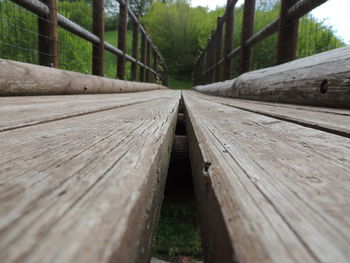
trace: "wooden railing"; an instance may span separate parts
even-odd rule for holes
[[[57,12],[57,0],[10,0],[22,7],[37,15],[41,19],[38,19],[38,34],[39,38],[38,43],[39,64],[44,66],[59,67],[58,30],[58,26],[81,38],[89,42],[93,45],[92,53],[92,74],[102,76],[104,75],[104,50],[108,51],[118,56],[116,76],[120,79],[125,79],[125,66],[127,61],[131,63],[131,80],[143,82],[155,82],[159,79],[165,85],[167,85],[167,68],[164,60],[158,49],[152,42],[145,29],[140,23],[139,16],[134,14],[129,7],[128,0],[118,0],[120,7],[118,34],[118,48],[112,45],[104,40],[104,0],[93,0],[93,27],[91,32],[62,15]],[[130,55],[126,53],[126,36],[128,20],[132,21],[134,25],[133,29],[132,54]],[[137,57],[139,45],[138,37],[141,32],[141,58]],[[139,77],[136,73],[139,66]],[[151,56],[153,56],[153,64],[151,64]]]
[[[280,17],[276,19],[259,31],[254,34],[254,17],[256,0],[245,0],[244,3],[242,28],[241,41],[240,46],[233,48],[233,39],[234,11],[237,0],[228,0],[224,16],[218,18],[217,27],[212,33],[207,46],[202,52],[198,58],[194,68],[193,75],[195,85],[217,82],[232,79],[232,60],[238,56],[240,56],[239,74],[243,74],[251,69],[252,59],[252,47],[275,33],[278,33],[278,42],[276,51],[277,59],[276,64],[281,64],[295,59],[298,33],[298,22],[300,18],[328,0],[281,0],[281,4]],[[222,46],[224,49],[222,53]]]

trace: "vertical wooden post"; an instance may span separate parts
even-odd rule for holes
[[[96,75],[103,76],[104,72],[104,0],[93,0],[93,34],[94,34],[99,37],[100,41],[99,45],[93,45],[92,62],[92,74]]]
[[[204,72],[205,70],[204,75],[204,83],[207,84],[209,83],[209,75],[207,71],[208,68],[210,63],[210,53],[209,40],[208,42],[205,54],[206,55],[205,58],[205,67]]]
[[[146,50],[147,48],[146,37],[143,33],[141,39],[141,59],[140,57],[141,62],[145,65],[146,59]],[[145,67],[141,66],[140,69],[140,82],[145,82]]]
[[[203,72],[205,69],[205,52],[203,51],[201,58],[201,60],[199,64],[199,73],[198,71],[199,77],[198,75],[199,80],[199,84],[203,85],[204,83],[204,77]]]
[[[128,0],[124,0],[124,3],[119,2],[120,4],[119,24],[118,27],[118,47],[125,55],[126,49],[126,33],[127,29],[128,13]],[[117,75],[119,79],[125,79],[125,57],[124,55],[122,56],[118,56],[118,62]]]
[[[194,86],[199,84],[200,67],[200,64],[201,54],[197,59],[195,65],[193,69],[193,84]]]
[[[204,51],[202,55],[201,68],[200,76],[200,80],[202,85],[206,83],[205,75],[202,73],[205,71],[206,67],[206,51]]]
[[[160,62],[163,69],[162,74],[162,85],[166,86],[167,88],[168,84],[168,69],[166,65],[164,60],[162,59],[161,58],[161,62]]]
[[[158,66],[158,55],[156,51],[154,51],[153,56],[154,54],[153,59],[153,67],[156,72],[155,74],[154,72],[154,77],[153,81],[154,83],[157,82],[157,76],[158,68],[157,70]]]
[[[242,27],[241,40],[241,44],[240,65],[240,74],[242,74],[249,71],[251,66],[252,60],[252,52],[251,48],[246,46],[246,43],[249,38],[253,35],[254,30],[254,26],[255,6],[256,0],[245,0],[244,4],[243,19]]]
[[[224,54],[225,58],[224,67],[224,75],[223,80],[227,80],[232,78],[232,64],[231,60],[226,58],[226,57],[233,49],[233,43],[234,15],[234,9],[233,7],[231,11],[229,7],[231,5],[232,1],[233,0],[227,0],[226,13],[226,18],[225,35]]]
[[[38,17],[38,35],[39,63],[40,65],[58,68],[58,43],[57,20],[57,0],[43,0],[42,2],[48,6],[49,10],[49,17],[43,16]]]
[[[169,70],[165,69],[164,74],[164,78],[163,85],[167,87],[168,87],[168,71]]]
[[[212,30],[211,34],[210,49],[210,58],[209,67],[215,66],[216,60],[216,43],[215,30]],[[213,83],[215,79],[215,67],[208,72],[209,76],[209,83]]]
[[[151,67],[151,52],[152,48],[151,43],[150,41],[147,41],[146,59],[146,65],[149,67]],[[146,70],[146,82],[150,82],[150,75],[151,71],[150,70]]]
[[[134,57],[137,61],[138,57],[137,55],[138,53],[138,45],[139,27],[139,21],[140,15],[138,14],[135,16],[137,17],[137,21],[133,23],[133,29],[132,48],[132,57]],[[131,79],[132,81],[136,81],[137,79],[137,63],[132,63],[131,68]]]
[[[215,82],[219,82],[221,78],[221,66],[217,64],[219,62],[222,57],[222,42],[223,26],[221,25],[220,24],[222,20],[222,17],[218,17],[217,20],[217,24],[218,24],[217,28],[216,37],[216,61],[217,67],[216,65],[215,76]]]
[[[294,0],[281,0],[281,10],[280,15],[279,34],[278,40],[277,57],[277,64],[279,64],[294,60],[296,57],[297,40],[298,34],[298,18],[287,18],[286,14],[287,14],[289,8],[292,7],[295,2]]]

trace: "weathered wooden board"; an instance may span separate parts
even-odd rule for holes
[[[8,130],[35,125],[60,119],[69,118],[76,116],[109,110],[121,107],[135,104],[174,96],[178,92],[167,89],[165,90],[157,90],[138,93],[104,94],[84,95],[38,96],[22,97],[24,96],[6,97],[0,97],[0,131]]]
[[[228,98],[216,97],[198,93],[197,96],[204,99],[225,105],[253,112],[299,124],[309,127],[322,130],[344,136],[350,137],[350,110],[344,109],[324,108],[308,106],[284,104],[280,103],[272,103]]]
[[[0,96],[19,95],[52,95],[75,94],[113,93],[134,92],[161,89],[166,89],[166,87],[153,83],[144,83],[113,79],[90,75],[83,74],[75,72],[62,70],[9,60],[0,59]]]
[[[200,206],[203,233],[205,257],[206,262],[285,262],[338,262],[349,263],[350,253],[350,139],[340,136],[254,113],[227,106],[200,98],[195,91],[184,91],[183,95],[186,108],[186,116],[195,189]]]
[[[236,98],[285,103],[307,105],[350,109],[350,47],[346,47],[325,52],[312,56],[300,59],[287,63],[278,66],[266,68],[246,73],[233,80],[231,88],[228,88],[224,82],[215,83],[204,86],[198,86],[193,89],[198,91],[213,95]]]
[[[8,131],[0,132],[0,262],[149,262],[152,234],[159,210],[165,181],[174,133],[180,92],[175,92],[167,97],[123,107],[72,117]]]

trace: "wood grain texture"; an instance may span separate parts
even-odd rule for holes
[[[217,97],[198,93],[197,96],[203,99],[244,110],[265,115],[271,117],[299,124],[305,126],[329,132],[347,137],[350,137],[350,110],[344,109],[324,108],[308,106],[264,102],[245,100]]]
[[[250,112],[200,98],[195,91],[184,91],[183,95],[186,107],[187,124],[196,194],[200,204],[203,234],[206,250],[205,259],[209,262],[341,262],[349,263],[350,253],[350,139]]]
[[[86,95],[46,96],[24,96],[0,97],[0,132],[39,124],[66,118],[108,110],[154,100],[161,98],[170,98],[179,92],[167,90],[158,90],[139,93],[102,94]]]
[[[2,150],[0,158],[0,262],[149,262],[153,229],[159,213],[174,133],[180,92],[176,92],[166,98],[162,97],[156,100],[50,122],[0,133],[0,146]]]
[[[274,67],[266,68],[246,73],[233,80],[232,86],[229,90],[225,84],[221,82],[208,85],[194,87],[195,90],[208,94],[227,97],[265,101],[317,106],[341,108],[350,109],[350,46],[329,51],[312,56],[300,59]]]
[[[25,95],[53,95],[76,94],[114,93],[133,92],[161,89],[166,89],[166,87],[152,83],[144,83],[105,78],[97,76],[83,74],[75,72],[56,69],[25,63],[2,59],[0,59],[0,96]]]

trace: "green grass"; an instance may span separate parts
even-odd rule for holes
[[[191,80],[181,79],[170,76],[168,81],[168,85],[170,89],[191,89],[192,85],[192,84]]]
[[[185,256],[189,256],[194,258],[201,259],[202,253],[200,234],[196,221],[196,206],[195,202],[179,201],[164,201],[161,212],[161,217],[156,232],[153,252],[154,256],[162,258],[167,257]]]
[[[118,32],[116,31],[108,31],[106,32],[105,33],[105,41],[106,41],[111,44],[117,47],[118,43]],[[128,30],[126,35],[126,39],[127,53],[130,54],[131,54],[132,40],[132,31],[130,30]]]
[[[105,70],[105,77],[116,78],[116,66],[117,56],[105,50],[105,60],[104,64]],[[192,84],[191,80],[183,79],[178,78],[170,76],[168,82],[170,89],[191,89]],[[105,31],[105,41],[117,47],[118,43],[118,35],[117,31]],[[132,31],[128,29],[126,37],[126,49],[128,54],[131,55],[132,41]],[[126,79],[130,79],[131,69],[131,63],[126,63]],[[141,36],[139,34],[139,45],[140,47]]]
[[[105,70],[105,75],[106,77],[115,78],[116,76],[116,70],[117,56],[114,54],[110,52],[106,51],[105,54],[105,60],[104,64]],[[105,41],[117,47],[118,45],[118,35],[117,31],[108,31],[106,32],[105,33]],[[132,41],[132,31],[128,30],[126,36],[126,48],[127,54],[131,55]],[[126,79],[130,79],[131,67],[131,63],[126,63]]]

